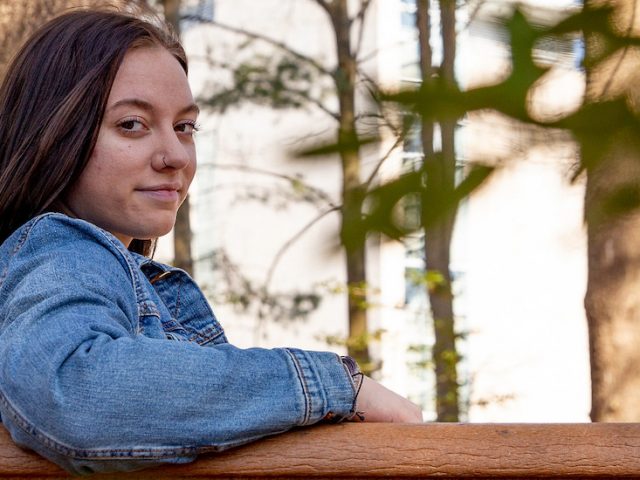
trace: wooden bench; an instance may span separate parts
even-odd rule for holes
[[[600,478],[640,478],[640,424],[430,424],[416,425],[355,423],[357,424],[327,425],[297,430],[219,454],[203,456],[191,464],[156,468],[121,476],[117,478],[175,479],[180,478],[282,478],[286,479],[371,478],[555,478],[591,479]],[[14,446],[5,430],[0,427],[0,478],[68,478],[64,471],[33,453],[24,451]]]

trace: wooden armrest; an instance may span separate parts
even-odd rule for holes
[[[119,476],[123,478],[173,479],[182,478],[426,478],[450,479],[463,478],[640,478],[640,424],[396,424],[347,423],[339,425],[324,425],[296,430],[221,453],[203,455],[195,462],[183,465],[170,465]],[[0,429],[0,478],[63,478],[68,476],[59,468],[35,454],[15,447],[5,429]]]

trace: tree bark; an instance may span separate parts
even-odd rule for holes
[[[334,30],[338,62],[334,78],[339,100],[339,124],[337,134],[338,140],[343,146],[340,150],[342,170],[342,195],[343,199],[342,214],[341,239],[346,251],[346,262],[348,293],[349,332],[348,353],[357,360],[364,372],[371,372],[374,368],[370,356],[368,344],[368,324],[367,313],[365,235],[359,232],[357,227],[361,222],[364,194],[361,179],[361,160],[357,141],[355,95],[355,86],[357,70],[357,63],[351,47],[351,23],[348,13],[346,0],[336,0],[326,6]]]
[[[637,129],[630,125],[610,136],[606,134],[597,139],[597,148],[586,138],[581,144],[582,159],[587,168],[587,179],[585,199],[585,217],[587,224],[588,256],[588,279],[585,307],[588,322],[592,388],[591,421],[640,421],[640,376],[637,371],[640,360],[640,218],[640,211],[636,209],[624,214],[614,214],[604,207],[613,194],[624,189],[640,189],[640,145]],[[598,47],[598,39],[585,30],[587,77],[587,103],[594,103],[617,96],[637,99],[637,72],[640,65],[636,52],[626,51],[620,53],[618,69],[614,70],[591,67],[591,61]],[[634,0],[616,1],[610,2],[626,21],[625,30],[637,32],[639,25],[637,13],[633,16]],[[602,3],[587,0],[584,8],[590,8]]]
[[[433,57],[430,41],[431,29],[431,22],[429,10],[430,0],[417,0],[416,21],[419,41],[420,69],[423,82],[429,82],[433,81],[434,70],[432,65]],[[433,156],[433,144],[434,126],[432,122],[423,120],[421,123],[421,138],[423,154],[425,158]]]
[[[457,368],[459,357],[456,347],[455,322],[453,308],[452,280],[450,270],[450,256],[451,242],[456,213],[455,208],[424,228],[425,244],[425,257],[427,270],[439,274],[439,281],[435,284],[430,284],[427,289],[430,305],[434,331],[434,342],[432,354],[436,380],[436,403],[437,421],[459,421],[459,390]],[[433,153],[433,125],[429,122],[422,121],[422,136],[426,182],[426,191],[423,197],[423,210],[427,211],[430,207],[429,203],[452,195],[455,187],[455,168],[456,164],[455,141],[455,119],[440,122],[440,129],[442,150],[438,156]],[[454,67],[456,50],[455,13],[455,1],[440,0],[440,20],[443,44],[443,58],[438,81],[451,85],[455,83]],[[431,63],[432,52],[429,42],[430,27],[429,4],[428,0],[420,0],[418,4],[417,17],[421,56],[420,63],[424,82],[431,82],[433,74]]]

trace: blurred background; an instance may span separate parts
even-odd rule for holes
[[[153,9],[179,32],[190,60],[190,83],[202,109],[197,137],[199,171],[172,235],[160,239],[155,257],[190,271],[207,295],[231,342],[241,347],[293,346],[351,354],[373,377],[421,405],[429,421],[538,422],[640,421],[640,378],[637,366],[640,331],[639,257],[640,149],[637,136],[638,8],[633,0],[579,2],[572,0],[141,0],[118,3],[125,10]],[[98,0],[0,0],[0,75],[27,34],[51,16],[71,8],[104,5]]]

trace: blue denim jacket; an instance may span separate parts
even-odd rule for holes
[[[199,453],[223,450],[296,427],[316,423],[331,413],[332,419],[345,419],[353,414],[355,391],[351,377],[337,354],[290,349],[240,349],[230,344],[202,293],[186,273],[128,251],[114,236],[89,223],[52,212],[38,217],[21,227],[0,246],[0,417],[16,443],[34,450],[74,474],[136,469],[161,463],[182,463],[192,461]]]

